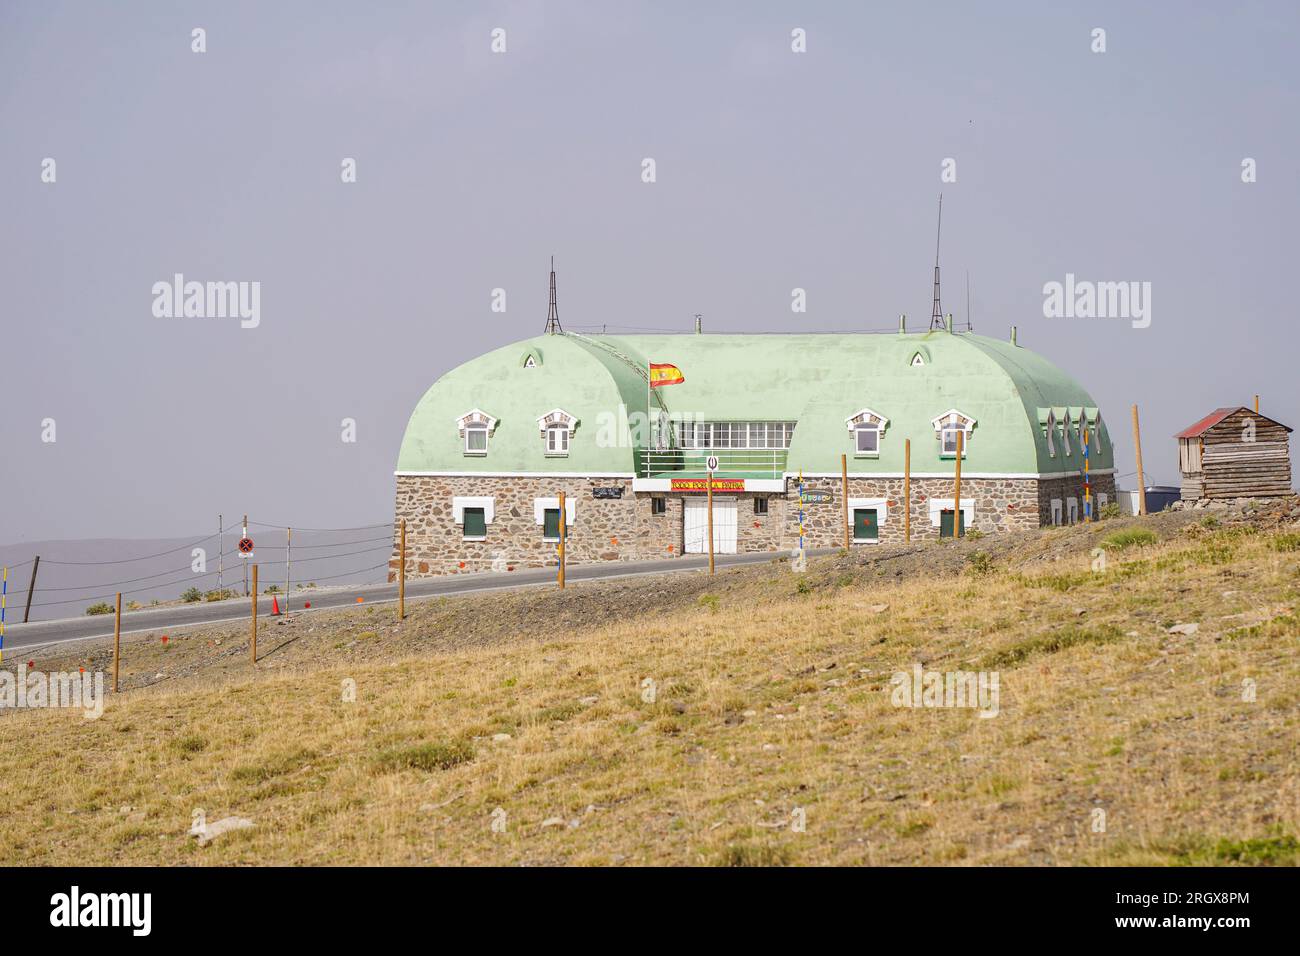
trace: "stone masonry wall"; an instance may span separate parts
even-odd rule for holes
[[[398,476],[395,517],[407,519],[407,575],[411,577],[493,570],[555,566],[556,543],[543,540],[543,526],[536,523],[534,499],[556,497],[561,490],[574,501],[574,521],[566,528],[566,552],[572,564],[667,558],[682,553],[684,494],[665,493],[666,514],[651,514],[653,493],[633,493],[631,479]],[[975,502],[975,517],[968,527],[986,533],[1033,528],[1051,523],[1050,500],[1078,496],[1082,518],[1082,479],[1076,477],[1060,479],[964,479],[961,499]],[[737,499],[737,548],[739,552],[788,551],[798,546],[798,483],[791,481],[787,495],[743,492],[718,496]],[[842,547],[844,536],[844,514],[840,478],[805,479],[805,491],[830,492],[830,502],[804,505],[805,546],[812,548]],[[849,479],[849,498],[886,498],[888,510],[878,525],[882,543],[903,541],[902,480],[855,477]],[[911,525],[913,538],[938,537],[939,527],[930,520],[929,499],[953,497],[952,480],[925,478],[911,482]],[[496,513],[484,541],[466,541],[453,516],[452,499],[456,496],[493,496]],[[1093,476],[1093,490],[1116,501],[1113,475]],[[622,499],[593,498],[593,488],[622,488]],[[389,579],[395,580],[399,559],[396,524]],[[754,498],[768,498],[768,514],[755,514]]]

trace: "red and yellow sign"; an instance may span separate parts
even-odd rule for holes
[[[671,481],[670,490],[676,492],[707,492],[707,479],[701,478],[673,478]],[[712,485],[714,492],[743,492],[745,488],[744,478],[713,478]]]
[[[679,368],[672,364],[665,363],[661,364],[651,363],[649,367],[649,387],[657,387],[684,383],[684,377]]]

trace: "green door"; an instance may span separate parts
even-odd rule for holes
[[[463,534],[465,538],[486,538],[485,508],[465,508],[463,514]]]
[[[854,525],[853,535],[855,541],[878,541],[878,526],[877,509],[854,509]]]
[[[558,540],[560,535],[559,530],[559,508],[554,509],[546,509],[544,512],[544,538],[549,539]]]
[[[941,511],[940,538],[951,538],[953,535],[953,529],[954,511],[950,509]],[[964,536],[964,510],[963,508],[958,536]]]

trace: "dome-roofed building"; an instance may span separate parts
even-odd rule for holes
[[[554,332],[501,348],[459,366],[436,381],[416,406],[406,430],[397,465],[396,517],[408,521],[408,574],[436,574],[554,564],[559,492],[566,496],[566,556],[570,562],[633,560],[707,551],[704,482],[707,456],[719,459],[714,479],[714,545],[717,552],[786,550],[804,542],[807,547],[840,546],[848,524],[855,545],[902,539],[906,507],[913,537],[952,534],[957,433],[962,435],[961,528],[993,532],[1083,519],[1085,442],[1093,508],[1114,499],[1114,462],[1106,425],[1086,390],[1048,361],[1014,343],[948,329],[923,333],[584,335]],[[651,364],[675,367],[682,381],[650,388]],[[847,460],[848,510],[844,509],[842,456]],[[910,466],[910,494],[904,499],[904,473]]]

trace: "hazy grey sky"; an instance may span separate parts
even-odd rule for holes
[[[389,518],[397,448],[411,408],[437,376],[471,356],[542,331],[549,255],[556,255],[562,322],[689,329],[696,311],[713,331],[880,328],[929,318],[936,195],[943,189],[945,308],[962,317],[969,269],[975,331],[1004,337],[1008,328],[1084,382],[1110,420],[1122,471],[1132,471],[1129,405],[1142,406],[1145,462],[1152,480],[1176,481],[1175,431],[1217,406],[1262,396],[1262,411],[1297,425],[1294,280],[1300,145],[1300,4],[1276,3],[433,3],[8,3],[0,7],[0,492],[0,542],[62,537],[182,535],[210,530],[218,511],[318,528],[364,524]],[[151,286],[180,272],[189,279],[261,282],[260,326],[242,330],[237,319],[155,318]],[[1066,277],[1152,283],[1152,321],[1043,318],[1043,284]],[[792,288],[807,289],[807,314],[790,312]],[[342,418],[357,419],[357,443],[340,441]],[[944,158],[957,160],[957,183],[940,184]],[[356,158],[357,183],[340,182],[343,158]],[[507,313],[489,310],[495,287],[507,289]],[[791,52],[792,29],[806,29],[807,53]],[[207,53],[191,52],[193,28],[206,29]],[[656,159],[657,183],[641,182],[643,158]],[[506,30],[507,53],[490,51],[493,28]],[[1241,182],[1245,157],[1256,160],[1258,182]],[[56,183],[41,182],[43,159],[56,160]],[[1095,27],[1106,29],[1106,53],[1091,52]],[[56,442],[41,442],[45,418],[56,420]]]

